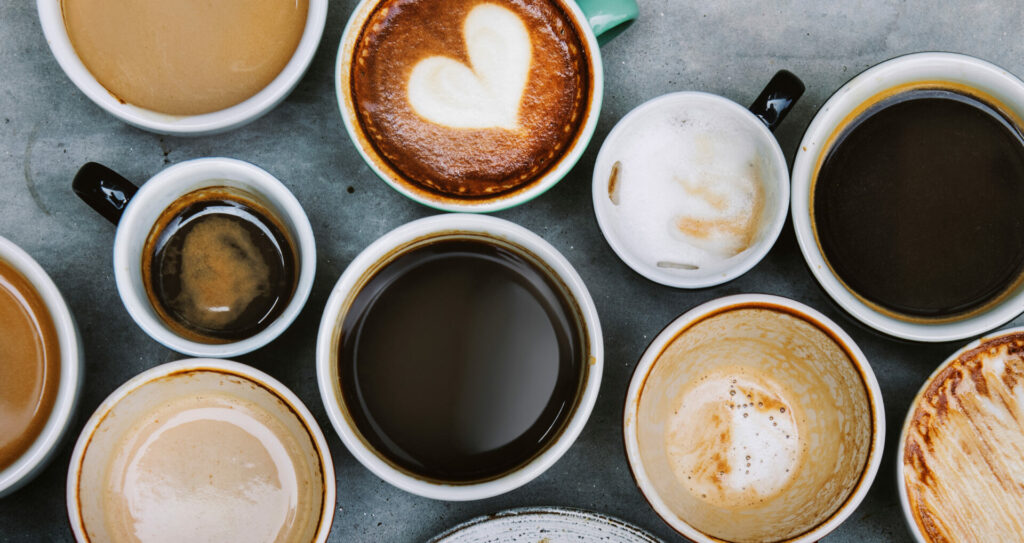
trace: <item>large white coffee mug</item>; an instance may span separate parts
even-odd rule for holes
[[[247,353],[265,345],[281,334],[295,319],[304,305],[311,290],[316,267],[316,249],[311,225],[299,202],[287,188],[271,174],[250,163],[234,159],[217,157],[190,160],[167,167],[138,188],[112,170],[96,163],[88,163],[80,169],[73,183],[75,191],[83,200],[117,226],[113,251],[114,274],[120,296],[128,312],[140,327],[154,339],[173,350],[193,356],[224,358]],[[171,329],[160,317],[149,300],[142,274],[142,259],[148,236],[165,209],[185,195],[201,189],[223,187],[239,190],[253,197],[280,221],[292,243],[296,258],[296,283],[291,298],[285,308],[272,323],[251,337],[223,344],[202,343],[183,337]]]
[[[800,249],[813,275],[829,295],[844,309],[863,323],[881,332],[905,339],[929,342],[953,341],[974,336],[1002,325],[1024,311],[1024,286],[1020,281],[1012,291],[981,311],[956,318],[933,321],[905,318],[883,311],[853,292],[835,274],[823,254],[813,219],[813,192],[819,169],[837,136],[868,107],[891,93],[920,84],[950,85],[974,90],[997,103],[1012,115],[1024,118],[1024,82],[1009,72],[988,62],[967,55],[938,52],[926,52],[902,56],[881,63],[856,76],[837,91],[820,109],[807,129],[796,155],[792,172],[791,215]]]
[[[602,376],[604,355],[603,338],[595,306],[582,280],[566,259],[553,247],[534,233],[509,221],[483,215],[452,214],[429,217],[408,223],[384,235],[361,252],[348,267],[337,282],[328,300],[320,325],[316,350],[318,383],[325,408],[342,441],[357,460],[379,477],[399,488],[424,497],[455,501],[482,499],[508,492],[529,482],[551,467],[570,447],[582,430],[595,404]],[[388,460],[365,439],[356,425],[344,400],[339,373],[338,348],[345,317],[361,288],[372,275],[405,251],[435,239],[462,239],[494,240],[532,257],[550,272],[553,280],[559,282],[579,321],[578,325],[585,333],[582,344],[584,357],[582,381],[574,399],[573,407],[558,436],[548,440],[546,445],[525,464],[493,479],[462,484],[433,481],[404,470]]]
[[[253,121],[277,106],[292,91],[308,68],[319,44],[327,17],[328,0],[309,0],[305,29],[293,55],[281,72],[262,90],[242,102],[222,110],[198,115],[170,115],[156,112],[121,101],[99,83],[82,62],[72,46],[65,24],[61,0],[36,0],[41,25],[48,44],[58,63],[73,83],[95,103],[109,113],[129,124],[155,133],[183,136],[207,135],[233,129]]]
[[[55,454],[75,411],[82,381],[83,363],[81,339],[67,304],[52,280],[40,265],[22,249],[7,239],[0,237],[0,258],[23,276],[40,297],[53,322],[60,354],[60,374],[56,397],[48,419],[41,431],[27,450],[12,464],[0,471],[0,497],[8,495],[27,483],[44,469]]]

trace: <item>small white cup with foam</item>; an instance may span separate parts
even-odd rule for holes
[[[594,168],[592,191],[595,215],[606,240],[620,258],[635,271],[657,283],[680,288],[701,288],[724,283],[748,271],[768,253],[783,227],[788,210],[789,174],[785,157],[772,132],[804,90],[801,82],[791,72],[779,71],[749,109],[723,97],[701,92],[676,92],[657,97],[635,108],[618,122],[603,143]]]

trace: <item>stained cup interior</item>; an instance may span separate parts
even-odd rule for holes
[[[643,357],[650,364],[636,400],[634,426],[627,423],[627,449],[638,484],[657,512],[680,533],[700,541],[765,542],[818,539],[851,512],[869,483],[878,460],[876,413],[864,374],[844,343],[810,316],[783,306],[748,304],[712,311],[679,328],[671,326]]]

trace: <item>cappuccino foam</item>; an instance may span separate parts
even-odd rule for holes
[[[765,180],[771,178],[763,142],[740,114],[718,105],[683,97],[640,110],[628,119],[606,143],[597,170],[598,179],[608,179],[608,195],[599,202],[605,208],[615,235],[629,252],[650,267],[690,270],[712,266],[741,253],[756,243],[766,217],[765,207],[770,198]]]
[[[415,189],[439,196],[463,199],[492,197],[513,191],[543,177],[573,145],[585,119],[591,95],[590,56],[574,22],[557,0],[384,0],[369,14],[354,49],[349,76],[350,96],[362,135],[373,148],[381,165]]]

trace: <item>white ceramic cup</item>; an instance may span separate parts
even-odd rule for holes
[[[128,124],[156,133],[181,136],[195,136],[219,133],[239,127],[260,117],[278,105],[295,87],[306,71],[318,47],[326,21],[328,0],[310,0],[304,32],[292,57],[275,79],[258,93],[238,104],[219,111],[197,115],[177,116],[152,111],[120,101],[97,81],[84,65],[73,48],[66,29],[60,0],[37,0],[37,7],[42,28],[48,44],[62,69],[76,86],[100,107]]]
[[[787,213],[790,187],[788,166],[783,152],[772,131],[803,92],[803,84],[789,72],[779,72],[749,109],[721,96],[693,91],[671,93],[654,98],[636,107],[618,122],[603,142],[594,167],[592,186],[592,197],[595,216],[605,239],[622,261],[649,280],[668,286],[682,288],[703,288],[727,282],[747,272],[765,257],[776,241],[784,225]],[[760,176],[764,191],[762,218],[751,243],[737,254],[709,265],[690,269],[679,267],[660,267],[643,256],[623,235],[623,229],[646,230],[645,226],[622,223],[614,217],[617,205],[611,199],[613,166],[619,159],[622,139],[630,137],[643,127],[673,116],[683,118],[692,110],[706,112],[713,111],[715,117],[735,129],[739,127],[755,141],[758,155],[763,160]],[[664,230],[670,229],[670,217],[665,217]],[[714,127],[709,127],[709,133],[714,133]],[[654,220],[648,215],[643,218]]]
[[[263,372],[241,363],[215,359],[186,359],[161,365],[142,372],[113,391],[99,406],[84,426],[73,451],[67,478],[66,503],[71,527],[77,541],[84,542],[105,539],[95,534],[106,534],[106,522],[101,497],[107,464],[118,451],[118,438],[131,429],[136,417],[141,416],[169,401],[196,394],[222,394],[239,397],[262,408],[292,432],[300,448],[310,457],[310,467],[319,473],[323,484],[320,508],[313,518],[318,520],[313,541],[320,543],[327,541],[333,520],[337,486],[332,459],[327,443],[315,419],[298,397],[280,382]],[[209,372],[220,375],[212,378],[189,375],[190,372]]]
[[[67,304],[52,280],[40,265],[22,249],[7,239],[0,237],[0,258],[24,276],[39,295],[52,318],[60,352],[60,377],[56,397],[49,417],[41,432],[27,451],[11,465],[0,471],[0,498],[8,495],[27,483],[41,472],[53,457],[75,411],[82,381],[83,361],[81,339]]]
[[[433,499],[456,501],[483,499],[504,493],[526,484],[548,469],[566,452],[582,431],[596,401],[603,369],[603,338],[595,306],[582,280],[569,263],[556,249],[534,233],[509,221],[483,215],[451,214],[419,219],[399,227],[376,240],[356,257],[338,280],[329,298],[321,322],[316,347],[318,383],[325,408],[342,441],[356,459],[372,472],[389,483],[408,492]],[[572,412],[560,434],[525,465],[495,479],[463,484],[449,484],[430,481],[398,468],[388,461],[363,438],[350,415],[342,395],[338,369],[338,347],[342,324],[349,307],[365,281],[411,244],[436,238],[455,239],[461,235],[476,238],[491,238],[516,247],[543,263],[563,285],[577,307],[578,315],[586,331],[585,354],[589,361],[583,383]]]
[[[985,310],[956,320],[933,321],[913,320],[882,312],[867,303],[843,284],[832,271],[822,252],[812,219],[811,198],[818,169],[829,150],[832,141],[848,124],[858,111],[893,89],[924,83],[947,83],[976,90],[987,95],[1018,117],[1024,117],[1024,82],[1005,70],[985,61],[965,55],[939,52],[928,52],[905,55],[883,62],[856,76],[837,91],[820,109],[807,129],[795,158],[792,175],[792,219],[800,249],[813,275],[829,295],[844,309],[863,323],[881,332],[904,339],[926,342],[953,341],[975,336],[1004,324],[1024,311],[1024,284]]]
[[[883,452],[886,420],[879,385],[864,354],[838,325],[814,309],[785,297],[757,294],[744,294],[718,298],[694,308],[674,320],[651,342],[638,363],[626,395],[623,429],[627,458],[636,483],[655,512],[678,533],[698,543],[729,543],[723,537],[703,532],[696,524],[726,525],[731,530],[774,530],[774,535],[763,540],[806,543],[818,541],[848,518],[863,500],[876,476]],[[735,323],[714,325],[699,345],[710,344],[711,349],[698,351],[714,358],[682,359],[679,351],[664,359],[663,354],[678,347],[676,340],[704,321],[735,310],[769,309],[803,321],[828,335],[843,350],[843,357],[821,358],[817,343],[788,343],[782,349],[795,349],[802,355],[775,357],[758,353],[740,358],[774,366],[761,368],[790,395],[781,397],[791,405],[790,416],[803,411],[807,433],[797,436],[805,450],[796,466],[797,471],[779,493],[753,505],[721,508],[692,495],[668,467],[663,440],[669,422],[657,420],[649,414],[679,412],[673,392],[694,382],[720,362],[727,369],[738,363],[730,353],[714,344],[725,336],[745,342],[745,348],[762,349],[761,344],[770,342],[773,331]],[[724,434],[709,421],[707,430],[715,447],[699,453],[722,455],[701,464],[720,466],[706,469],[738,470],[743,468],[730,461],[730,452],[750,438],[742,427],[735,430],[738,438],[732,439],[733,426]],[[802,526],[786,526],[799,511],[820,519],[801,533]],[[863,466],[847,465],[847,457],[858,451],[867,451]],[[837,506],[830,512],[813,510],[819,503]],[[770,447],[747,451],[752,455],[771,454]],[[749,406],[756,418],[762,415],[751,405],[736,405],[737,413]],[[793,338],[813,338],[798,327]],[[850,420],[860,412],[869,420]],[[842,474],[844,483],[837,483],[837,474]],[[740,541],[761,541],[747,536]],[[853,367],[842,367],[848,361]]]
[[[577,135],[563,155],[547,173],[524,188],[519,188],[508,194],[471,200],[460,200],[428,192],[407,181],[382,158],[369,141],[357,117],[350,90],[351,65],[357,43],[365,23],[381,0],[361,0],[355,8],[346,26],[339,46],[334,77],[340,113],[350,140],[372,171],[396,191],[415,201],[438,210],[462,212],[494,212],[524,203],[544,193],[560,181],[574,166],[585,150],[594,132],[601,109],[603,94],[603,69],[597,34],[610,39],[637,17],[637,5],[631,0],[616,2],[592,2],[593,16],[589,18],[574,0],[562,0],[558,2],[574,22],[588,54],[591,90],[585,118],[581,124]]]
[[[248,353],[267,344],[281,334],[299,314],[311,291],[316,265],[316,249],[311,225],[298,200],[280,181],[264,170],[250,163],[234,159],[217,157],[196,159],[176,164],[159,172],[134,192],[135,186],[106,167],[93,163],[86,164],[75,177],[74,188],[80,197],[117,225],[113,254],[114,274],[120,296],[128,312],[140,327],[155,340],[173,350],[193,356],[224,358]],[[291,298],[282,313],[268,326],[256,334],[245,339],[223,344],[209,344],[197,342],[178,335],[160,318],[149,300],[142,275],[143,251],[148,235],[165,209],[186,194],[208,187],[226,187],[238,189],[252,196],[280,221],[291,241],[297,256],[297,282]]]

